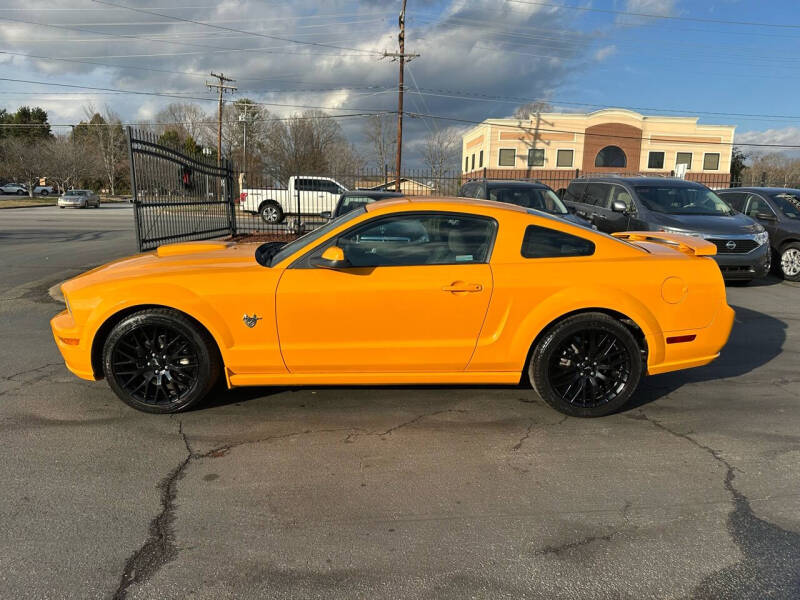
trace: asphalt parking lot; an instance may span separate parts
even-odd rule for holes
[[[0,598],[573,598],[798,598],[800,582],[800,286],[769,279],[749,287],[729,287],[729,303],[738,311],[732,337],[721,358],[708,367],[646,379],[634,404],[618,415],[591,421],[566,418],[545,406],[526,387],[257,389],[220,391],[205,408],[174,417],[140,414],[120,403],[103,382],[84,383],[67,372],[52,341],[48,321],[61,307],[47,295],[48,287],[86,268],[135,251],[131,211],[128,205],[105,205],[99,210],[18,209],[0,212],[0,476]]]

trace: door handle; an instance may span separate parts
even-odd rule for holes
[[[454,292],[481,292],[483,288],[482,284],[474,283],[468,283],[461,281],[456,281],[449,285],[444,286],[441,291]]]

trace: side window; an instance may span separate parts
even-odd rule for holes
[[[564,200],[568,202],[583,202],[583,198],[587,185],[586,183],[582,182],[574,182],[570,183],[564,195]]]
[[[492,219],[456,214],[429,213],[425,214],[405,214],[374,220],[340,237],[337,242],[351,266],[358,267],[430,265],[437,264],[466,264],[487,262],[497,226]]]
[[[530,225],[526,229],[523,239],[521,251],[522,256],[526,258],[552,258],[589,256],[595,253],[595,244],[589,240],[559,231],[538,226]]]
[[[296,191],[313,191],[315,188],[313,184],[313,180],[303,179],[295,179],[294,185]]]
[[[752,218],[756,218],[757,214],[763,214],[774,215],[774,212],[767,202],[762,198],[756,195],[750,194],[747,200],[747,207],[745,213]]]
[[[473,183],[468,183],[463,185],[458,196],[463,197],[474,197],[475,188],[478,187]]]
[[[610,209],[615,201],[620,201],[624,202],[628,210],[631,211],[635,210],[635,205],[631,195],[623,186],[617,185],[612,185],[611,196],[608,205]]]
[[[745,201],[748,195],[748,194],[740,192],[730,192],[728,193],[718,193],[718,195],[734,209],[740,212],[744,212],[745,206]]]
[[[601,183],[589,183],[587,187],[587,191],[585,196],[584,203],[604,208],[608,207],[608,201],[610,189],[609,185]]]

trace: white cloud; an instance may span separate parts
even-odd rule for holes
[[[677,12],[676,9],[677,0],[626,0],[623,10],[630,13],[636,13],[642,15],[671,16],[675,16]],[[618,24],[630,26],[652,23],[655,19],[631,15],[619,15],[616,20]]]
[[[777,145],[800,146],[800,127],[785,127],[758,131],[749,131],[735,134],[735,143],[770,144]]]
[[[601,62],[607,58],[613,55],[617,52],[617,48],[614,44],[600,47],[594,54],[595,61]]]

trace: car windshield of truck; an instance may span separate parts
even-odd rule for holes
[[[512,204],[526,208],[533,209],[559,215],[567,214],[568,211],[563,203],[553,191],[545,188],[540,188],[517,186],[509,186],[507,187],[491,187],[488,194],[490,200]]]
[[[780,193],[771,197],[779,209],[787,218],[794,219],[800,219],[800,194],[784,193]]]
[[[736,213],[727,204],[713,192],[705,188],[696,187],[668,186],[637,186],[635,189],[644,206],[651,211],[668,214],[683,215],[713,215],[728,216]]]
[[[366,211],[365,207],[361,206],[345,214],[338,216],[325,224],[288,243],[272,256],[269,266],[274,266],[303,247],[312,244],[323,237],[329,232],[346,222],[357,217]]]

